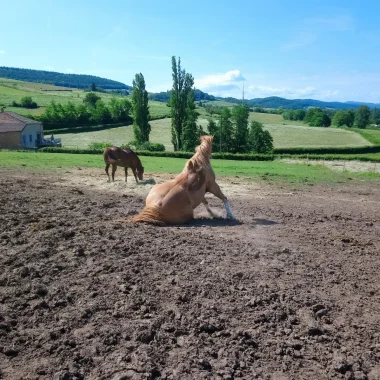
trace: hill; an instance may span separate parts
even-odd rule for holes
[[[74,104],[82,104],[87,93],[83,90],[74,89],[70,89],[66,87],[38,83],[18,81],[19,80],[5,79],[0,77],[0,107],[4,106],[5,110],[15,112],[24,116],[33,115],[39,115],[43,113],[47,105],[52,101],[62,104],[66,104],[70,102]],[[169,115],[170,110],[165,103],[153,101],[149,100],[151,119],[161,118]],[[37,104],[39,108],[33,109],[12,106],[13,101],[20,103],[21,99],[26,96],[30,96]],[[124,95],[115,94],[105,91],[106,92],[96,92],[106,104],[114,97],[123,99]]]
[[[107,90],[130,90],[132,87],[120,82],[96,76],[81,74],[67,74],[50,71],[37,70],[18,68],[0,66],[0,78],[4,78],[30,82],[39,83],[51,84],[58,86],[73,88],[82,88],[80,89],[88,88],[93,83],[98,87]]]
[[[361,105],[366,105],[372,108],[379,108],[380,104],[361,102],[328,102],[311,99],[288,99],[272,96],[274,97],[259,98],[255,98],[248,100],[244,100],[244,103],[250,107],[275,108],[283,107],[285,109],[306,109],[310,107],[318,107],[324,109],[348,109],[352,108],[356,109]],[[217,99],[223,101],[231,103],[241,103],[243,100],[229,97],[227,98],[217,97]]]

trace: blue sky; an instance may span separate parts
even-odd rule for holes
[[[86,0],[17,1],[0,0],[1,17],[0,30],[0,66],[8,66],[50,70],[68,73],[83,73],[101,76],[130,84],[136,72],[143,73],[149,91],[163,91],[171,88],[171,55],[180,56],[184,68],[194,76],[196,87],[215,95],[241,97],[244,82],[246,98],[277,96],[289,98],[310,98],[323,100],[380,102],[380,2],[364,0],[275,1],[271,0],[263,1],[219,1],[209,0],[179,1],[114,0],[110,1]]]

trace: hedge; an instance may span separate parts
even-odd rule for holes
[[[65,127],[64,128],[52,129],[48,129],[48,127],[44,127],[44,131],[45,135],[54,134],[78,133],[97,131],[102,130],[119,127],[129,125],[131,124],[128,122],[121,122],[119,123],[106,124],[96,125],[89,125],[75,126],[71,126],[65,125]]]
[[[322,148],[324,147],[318,148],[308,148],[304,147],[300,148],[275,148],[273,151],[274,154],[353,154],[376,153],[380,153],[380,146],[376,145],[376,146],[351,147],[340,147]]]
[[[212,158],[215,159],[238,160],[255,161],[272,161],[274,158],[274,156],[270,154],[243,154],[221,153],[213,153]],[[75,149],[52,147],[45,147],[40,149],[39,148],[39,152],[50,153],[61,153],[84,154],[97,154],[102,155],[104,150],[98,149]],[[141,151],[136,151],[137,154],[141,156],[164,157],[179,158],[190,159],[195,153],[187,152],[163,152]]]
[[[310,155],[299,155],[284,154],[276,156],[276,158],[284,158],[299,159],[320,160],[324,160],[331,161],[333,160],[350,161],[374,162],[375,163],[380,162],[380,157],[375,157],[355,155],[346,155],[332,154],[318,155],[314,154]]]

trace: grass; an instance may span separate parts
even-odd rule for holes
[[[357,133],[359,134],[369,141],[375,145],[380,145],[380,129],[361,129],[353,128],[352,130]],[[349,130],[351,129],[345,128],[345,130]]]
[[[65,104],[70,101],[75,104],[81,104],[86,95],[86,91],[45,84],[20,81],[0,78],[0,104],[6,105],[5,110],[15,112],[25,116],[29,114],[35,115],[39,115],[43,113],[46,106],[54,100],[57,103]],[[149,101],[150,111],[152,119],[156,119],[170,115],[170,110],[165,103],[153,101]],[[34,109],[28,109],[20,107],[10,107],[13,101],[20,103],[23,96],[31,96],[40,108]],[[121,97],[113,94],[97,92],[97,95],[101,97],[104,102],[108,103],[112,97]]]
[[[352,131],[333,128],[320,128],[295,125],[271,124],[266,124],[265,127],[271,134],[273,138],[275,148],[308,147],[338,147],[336,146],[347,147],[363,146],[372,145],[365,138]]]
[[[352,131],[348,131],[341,129],[335,129],[317,128],[293,125],[271,124],[265,124],[265,128],[272,134],[274,141],[274,147],[279,148],[302,147],[310,147],[363,146],[371,144],[361,136]],[[69,147],[87,148],[89,143],[96,142],[106,142],[118,145],[134,140],[132,126],[126,126],[101,131],[56,135],[56,137],[61,138],[63,145]],[[164,144],[168,151],[173,150],[171,139],[171,119],[167,118],[150,122],[152,129],[150,137],[150,141]],[[197,121],[206,130],[208,120],[201,118]],[[274,117],[280,115],[270,115]]]
[[[359,173],[335,172],[323,166],[315,166],[304,164],[289,164],[278,161],[265,162],[230,161],[228,160],[212,160],[212,165],[217,176],[240,176],[255,180],[267,180],[279,182],[300,184],[305,183],[336,183],[347,182],[353,179],[361,180],[371,178],[380,179],[380,174],[368,173]],[[6,168],[18,168],[21,166],[25,169],[33,171],[47,171],[51,169],[78,167],[98,168],[103,169],[104,164],[102,155],[41,153],[29,152],[22,152],[0,151],[0,170]],[[142,161],[148,175],[152,173],[165,173],[176,174],[181,172],[185,164],[186,159],[154,157],[147,157],[143,156]]]
[[[134,140],[132,125],[98,131],[66,134],[55,134],[55,138],[61,138],[63,146],[68,147],[88,148],[88,144],[95,142],[105,142],[117,145],[121,145]],[[163,119],[150,121],[151,127],[150,141],[161,143],[165,145],[166,150],[171,151],[174,149],[171,140],[171,119]],[[199,119],[197,124],[201,124],[205,129],[207,124],[207,120],[203,119]]]

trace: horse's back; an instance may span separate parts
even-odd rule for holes
[[[107,163],[107,161],[114,164],[118,166],[127,167],[135,167],[136,165],[136,158],[137,156],[131,149],[127,148],[123,149],[119,147],[115,146],[111,146],[111,147],[106,148],[103,155],[104,157],[105,162]]]

